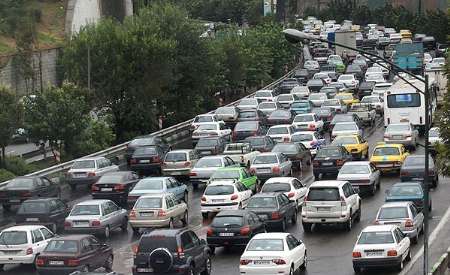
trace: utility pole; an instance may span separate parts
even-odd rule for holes
[[[91,69],[90,52],[90,46],[88,46],[87,55],[87,60],[88,64],[87,66],[88,74],[87,78],[88,76],[88,90],[90,93],[91,89]]]

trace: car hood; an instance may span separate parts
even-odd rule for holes
[[[102,216],[98,215],[74,215],[76,216],[71,215],[71,216],[66,217],[66,220],[70,221],[71,220],[97,220]]]
[[[366,174],[341,174],[339,173],[337,177],[337,180],[365,180],[370,179],[370,175]]]

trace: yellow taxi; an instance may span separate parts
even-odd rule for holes
[[[363,139],[360,135],[338,135],[333,141],[331,144],[334,145],[341,145],[345,147],[348,152],[352,154],[353,158],[360,159],[368,159],[369,153],[369,146],[367,141]]]
[[[370,161],[376,168],[382,171],[399,171],[405,159],[409,154],[405,149],[404,145],[400,144],[388,144],[381,142],[375,146],[371,156]]]
[[[352,104],[361,102],[356,97],[355,99],[352,93],[338,93],[337,95],[336,93],[335,99],[342,99],[345,104],[349,106]]]

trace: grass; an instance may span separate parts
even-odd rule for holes
[[[0,55],[3,54],[9,54],[14,52],[15,50],[16,49],[12,47],[7,44],[2,42],[0,38]]]

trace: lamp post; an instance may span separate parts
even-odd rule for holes
[[[430,128],[431,116],[430,118],[429,97],[429,82],[428,75],[425,75],[424,78],[415,75],[410,72],[399,67],[395,64],[388,60],[375,54],[359,49],[317,37],[295,29],[285,29],[283,32],[287,41],[294,44],[304,41],[314,40],[323,42],[342,47],[383,61],[396,70],[396,75],[403,79],[407,83],[417,90],[419,93],[424,94],[425,102],[425,147],[425,164],[424,187],[424,229],[424,245],[423,268],[423,274],[426,275],[428,272],[428,258],[429,250],[428,252],[429,210],[429,139],[428,132]],[[398,72],[402,72],[419,81],[425,84],[425,89],[422,91],[398,74]],[[379,63],[374,60],[378,65]]]

